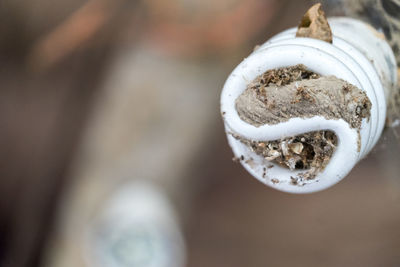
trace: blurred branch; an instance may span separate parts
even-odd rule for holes
[[[149,30],[147,35],[152,42],[156,45],[161,45],[163,49],[173,53],[180,53],[185,52],[194,53],[205,48],[212,48],[220,50],[237,46],[243,44],[266,27],[270,23],[286,1],[268,0],[270,1],[251,0],[247,1],[237,1],[233,8],[227,9],[211,19],[204,19],[190,23],[173,20],[166,20],[160,19],[156,16],[150,17]],[[178,17],[183,14],[177,14],[176,17]]]
[[[64,22],[56,27],[48,34],[38,40],[34,45],[28,61],[29,67],[40,71],[48,69],[70,55],[74,51],[88,42],[110,21],[110,19],[116,15],[126,0],[90,0],[67,18]]]

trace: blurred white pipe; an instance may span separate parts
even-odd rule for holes
[[[92,267],[125,267],[129,266],[152,267],[185,267],[186,254],[184,241],[174,208],[163,191],[147,180],[140,180],[125,185],[115,192],[107,203],[94,224],[90,225],[84,249],[88,265]]]
[[[357,163],[369,153],[379,139],[385,123],[386,115],[386,104],[391,90],[397,83],[397,70],[394,56],[390,47],[377,31],[366,24],[357,20],[348,18],[331,18],[329,22],[333,35],[333,44],[315,39],[307,38],[295,38],[296,28],[289,29],[277,35],[265,43],[237,66],[228,78],[224,86],[221,96],[221,112],[223,116],[228,140],[236,157],[245,159],[240,162],[255,178],[267,185],[282,191],[294,193],[309,193],[325,189],[335,184],[345,177]],[[358,132],[342,119],[336,120],[331,120],[318,116],[306,119],[302,118],[294,118],[278,124],[256,127],[241,120],[235,108],[235,100],[246,88],[249,83],[267,70],[303,64],[310,70],[323,76],[333,75],[348,82],[365,91],[372,104],[370,120],[364,119],[360,130],[361,144],[362,149],[358,150]],[[288,170],[259,156],[248,147],[232,136],[234,134],[249,140],[260,141],[270,141],[320,130],[331,130],[338,136],[338,145],[328,165],[313,180],[307,180],[301,185],[294,185],[291,178],[300,175],[305,170]],[[272,164],[273,168],[265,169]],[[247,161],[251,157],[253,162]],[[275,179],[280,180],[277,184]]]

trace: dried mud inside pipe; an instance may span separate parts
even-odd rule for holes
[[[334,76],[322,76],[308,70],[303,64],[289,67],[269,70],[256,78],[236,100],[235,107],[241,119],[257,127],[267,124],[271,125],[287,121],[292,118],[310,118],[316,116],[321,116],[327,119],[342,119],[359,132],[363,118],[370,118],[371,103],[365,92],[353,85]],[[290,169],[305,169],[304,178],[311,179],[327,165],[335,150],[338,141],[334,132],[326,130],[311,132],[279,140],[257,142],[237,137],[240,141],[248,146],[256,153],[271,161],[275,162]]]

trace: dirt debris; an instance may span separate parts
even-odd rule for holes
[[[278,184],[280,181],[278,179],[274,178],[272,178],[271,181],[273,184]]]
[[[258,86],[262,88],[262,87],[266,87],[270,85],[274,85],[281,86],[287,85],[295,81],[300,81],[306,79],[316,79],[321,76],[317,74],[308,70],[305,65],[300,64],[298,65],[288,67],[269,70],[264,73],[260,76],[253,82],[254,86]]]
[[[332,32],[324,12],[321,7],[321,3],[317,3],[310,8],[305,14],[302,19],[299,25],[297,30],[296,37],[305,37],[317,39],[328,42],[328,43],[332,43]]]
[[[291,170],[309,170],[302,175],[304,179],[309,180],[315,178],[316,174],[324,169],[328,163],[338,143],[336,135],[331,131],[315,131],[292,137],[284,138],[280,140],[270,141],[252,141],[238,137],[237,138],[243,143],[250,147],[252,151],[268,160],[269,161],[278,163],[278,164]],[[266,168],[264,168],[264,175],[266,172]]]
[[[370,115],[371,103],[364,91],[345,81],[333,76],[321,76],[309,70],[303,64],[289,67],[269,70],[256,78],[236,100],[236,109],[241,119],[257,127],[267,124],[275,124],[287,121],[292,118],[310,118],[316,116],[321,116],[327,119],[342,119],[359,132],[363,118],[369,119]],[[317,174],[325,168],[332,156],[338,143],[337,137],[333,131],[324,130],[305,133],[297,136],[283,138],[279,140],[269,141],[253,141],[234,136],[253,151],[267,160],[278,164],[291,170],[305,170],[300,177],[293,177],[292,184],[298,185],[300,181],[315,179]]]

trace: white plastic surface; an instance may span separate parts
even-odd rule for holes
[[[224,86],[221,96],[221,109],[224,119],[228,140],[236,157],[244,157],[241,163],[254,177],[265,184],[282,191],[297,193],[306,193],[318,191],[329,187],[343,179],[357,163],[361,159],[371,150],[378,140],[383,129],[386,117],[386,101],[387,93],[397,82],[396,66],[394,56],[388,44],[376,34],[370,26],[356,20],[347,18],[334,18],[329,20],[333,33],[333,44],[309,38],[295,38],[296,28],[290,29],[279,34],[269,40],[238,65],[228,78]],[[304,64],[311,70],[322,75],[332,75],[347,81],[365,91],[372,103],[371,116],[370,120],[363,120],[360,133],[361,139],[361,148],[358,152],[358,134],[356,129],[352,129],[344,120],[328,120],[322,117],[314,117],[307,119],[293,118],[288,121],[274,125],[265,125],[256,127],[241,120],[235,108],[235,100],[246,88],[249,83],[259,75],[270,69],[295,65]],[[292,184],[292,177],[296,177],[305,171],[292,171],[267,160],[253,152],[239,141],[232,137],[232,133],[250,140],[261,141],[268,141],[275,140],[317,130],[330,130],[336,133],[338,140],[338,146],[326,168],[314,179],[302,182],[300,186]],[[274,168],[266,168],[272,164]]]

